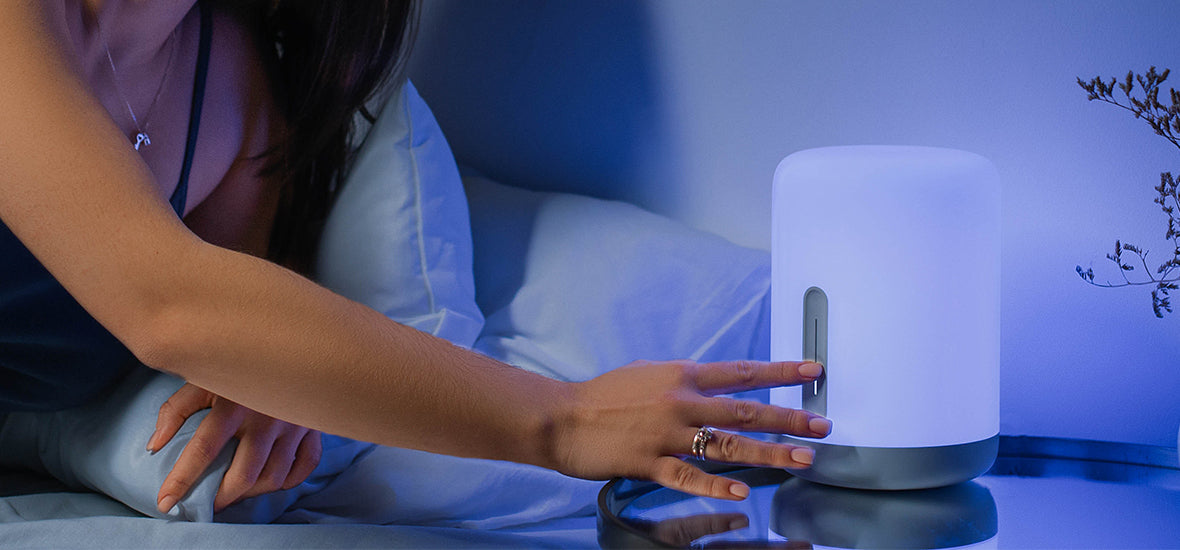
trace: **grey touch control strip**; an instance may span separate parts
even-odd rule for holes
[[[819,362],[824,366],[824,374],[814,382],[803,386],[802,405],[804,409],[823,416],[827,415],[827,393],[826,380],[830,367],[827,360],[828,340],[828,298],[823,290],[814,286],[805,291],[803,313],[803,360]]]

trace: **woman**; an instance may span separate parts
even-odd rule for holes
[[[619,476],[647,479],[693,494],[739,500],[749,493],[742,483],[706,474],[677,457],[697,453],[713,460],[780,467],[807,467],[811,450],[767,443],[720,431],[711,440],[705,426],[816,437],[826,435],[831,424],[809,413],[711,396],[740,390],[812,381],[823,371],[819,365],[804,362],[695,364],[677,361],[630,365],[583,383],[563,383],[522,371],[393,322],[296,274],[312,257],[319,227],[346,161],[346,140],[353,115],[378,86],[397,72],[409,41],[412,7],[406,2],[281,1],[220,6],[124,0],[12,0],[0,6],[0,218],[12,234],[0,234],[0,254],[15,267],[0,283],[0,411],[64,409],[98,397],[136,360],[189,381],[165,406],[149,450],[163,446],[186,416],[213,406],[159,494],[159,508],[171,509],[231,436],[241,441],[216,499],[218,509],[240,499],[300,483],[316,464],[319,430],[377,443],[461,456],[525,462],[591,480]]]

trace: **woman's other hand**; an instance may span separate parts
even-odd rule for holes
[[[812,382],[822,374],[822,366],[812,362],[777,362],[741,361],[698,364],[690,361],[638,362],[575,385],[569,406],[555,427],[557,462],[565,474],[597,480],[617,475],[651,481],[691,494],[739,501],[749,495],[749,487],[740,482],[704,472],[679,458],[692,455],[694,438],[703,425],[719,429],[705,447],[705,458],[712,461],[784,468],[809,467],[815,455],[810,448],[760,441],[720,430],[785,434],[814,438],[829,435],[831,422],[810,412],[715,396],[739,391]]]
[[[186,383],[160,407],[155,431],[147,443],[147,451],[156,452],[167,444],[191,415],[206,408],[212,409],[202,421],[162,485],[157,500],[159,510],[165,514],[186,494],[215,459],[231,438],[237,438],[239,443],[230,465],[223,478],[214,501],[214,511],[219,511],[240,500],[275,491],[294,487],[306,479],[319,463],[322,450],[320,432],[284,422],[252,410],[193,385]]]

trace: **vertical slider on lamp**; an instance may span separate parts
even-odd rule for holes
[[[803,359],[824,364],[824,373],[815,381],[803,388],[802,405],[804,409],[822,416],[827,416],[827,393],[826,380],[829,370],[827,358],[828,326],[828,299],[826,293],[820,288],[813,286],[804,293],[803,352]]]

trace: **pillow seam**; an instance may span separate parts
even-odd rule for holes
[[[715,345],[722,335],[728,332],[739,320],[747,315],[756,305],[760,304],[765,297],[767,292],[763,291],[751,300],[724,324],[705,342],[692,353],[689,358],[694,361],[698,361],[709,349]]]
[[[422,202],[421,181],[414,137],[414,118],[411,112],[409,100],[403,102],[404,113],[407,121],[408,131],[409,155],[413,178],[414,202],[416,221],[416,237],[418,248],[421,273],[428,301],[428,306],[431,313],[436,313],[435,297],[429,276],[429,271],[427,263],[426,246],[424,236],[424,219],[422,209]],[[406,90],[405,95],[409,96],[409,90]]]

